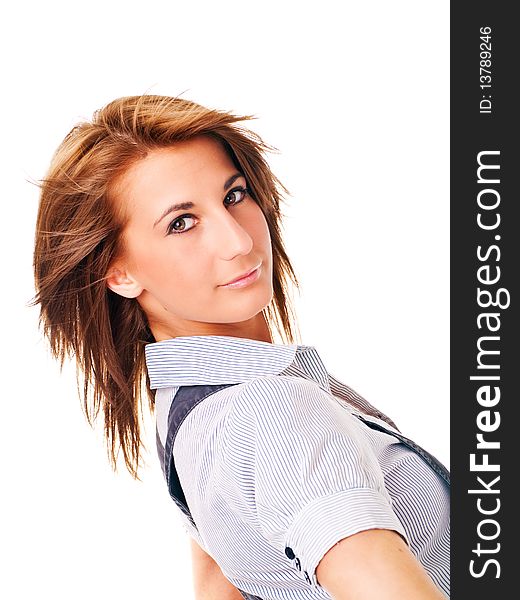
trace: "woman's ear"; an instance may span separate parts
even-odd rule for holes
[[[106,278],[107,286],[114,292],[121,296],[128,298],[136,298],[142,293],[143,288],[135,278],[123,267],[114,265],[109,268]]]

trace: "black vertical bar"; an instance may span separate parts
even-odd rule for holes
[[[516,561],[520,513],[520,498],[515,494],[516,482],[520,479],[518,434],[520,393],[516,377],[520,370],[519,322],[520,236],[520,198],[517,181],[520,176],[520,133],[516,92],[519,78],[518,21],[513,15],[514,2],[451,2],[451,357],[452,527],[451,564],[452,598],[473,600],[518,597],[520,567]]]

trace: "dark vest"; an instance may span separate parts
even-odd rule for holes
[[[205,385],[181,386],[173,398],[168,415],[168,424],[166,442],[164,447],[156,430],[156,436],[157,448],[162,470],[165,477],[170,495],[175,503],[197,530],[197,527],[188,506],[175,466],[172,451],[176,436],[184,420],[195,406],[214,393],[220,390],[235,384],[222,384],[218,385]],[[433,456],[414,442],[397,432],[370,421],[359,415],[354,415],[371,428],[393,436],[421,457],[450,485],[450,475],[446,468]],[[239,589],[238,590],[246,600],[263,600],[260,598],[252,595]],[[286,547],[286,556],[293,554],[292,549]]]

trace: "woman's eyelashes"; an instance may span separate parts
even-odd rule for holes
[[[173,234],[175,235],[190,231],[195,226],[186,227],[186,221],[197,219],[191,214],[184,214],[177,217],[167,226],[167,235]],[[233,206],[242,202],[250,190],[246,187],[239,186],[229,191],[224,200],[225,206]],[[231,203],[227,202],[228,198],[231,198]]]
[[[249,188],[240,186],[231,190],[226,196],[224,200],[225,200],[232,195],[235,195],[235,200],[232,204],[236,204],[242,201],[247,193],[249,192]],[[242,194],[239,200],[236,199],[236,194],[238,193]]]

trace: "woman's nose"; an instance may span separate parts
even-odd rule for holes
[[[214,238],[217,250],[223,259],[229,260],[233,259],[236,255],[246,255],[250,253],[253,247],[253,239],[245,228],[235,218],[228,210],[224,210],[220,215],[220,219],[217,219]]]

